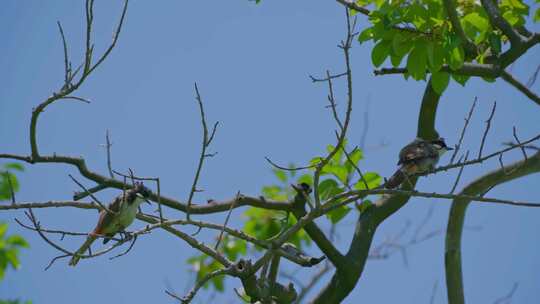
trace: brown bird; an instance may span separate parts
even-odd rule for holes
[[[400,167],[388,180],[385,184],[386,188],[391,189],[395,188],[401,184],[409,176],[427,171],[434,168],[443,154],[447,151],[453,149],[447,146],[443,138],[428,141],[417,137],[414,141],[407,145],[400,151],[398,164]]]
[[[137,213],[139,205],[150,195],[150,191],[140,183],[135,183],[134,187],[126,191],[122,194],[115,198],[113,202],[107,207],[111,212],[104,210],[100,211],[100,214],[98,222],[95,228],[88,236],[84,243],[74,254],[69,263],[70,266],[75,266],[79,261],[81,257],[90,247],[93,242],[99,237],[104,237],[103,244],[106,244],[116,233],[124,231],[134,220]]]

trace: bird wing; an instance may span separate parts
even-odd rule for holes
[[[111,213],[106,210],[104,210],[100,211],[100,216],[98,222],[94,231],[94,233],[99,234],[103,234],[105,233],[104,229],[110,226],[116,215],[120,210],[121,203],[123,199],[123,194],[117,197],[116,197],[114,201],[108,205],[108,209],[115,213]]]
[[[427,144],[424,140],[420,139],[415,139],[414,141],[407,145],[400,151],[398,165],[410,163],[425,156],[426,149],[425,148]]]

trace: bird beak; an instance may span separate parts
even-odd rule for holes
[[[448,150],[454,150],[454,148],[448,147],[445,148]]]
[[[142,194],[138,193],[136,193],[136,196],[142,199],[144,199],[144,196]]]

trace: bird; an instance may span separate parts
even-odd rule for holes
[[[454,149],[447,146],[443,138],[439,138],[434,140],[425,140],[421,138],[416,138],[414,141],[402,148],[399,154],[398,169],[385,183],[385,188],[392,189],[398,187],[409,176],[427,171],[433,169],[438,162],[441,156],[446,152]]]
[[[134,220],[137,213],[139,205],[143,202],[146,201],[150,194],[150,190],[141,183],[135,183],[132,189],[127,190],[113,200],[113,202],[109,204],[107,210],[101,210],[99,214],[99,219],[97,224],[93,231],[88,236],[86,240],[83,244],[73,255],[69,263],[70,266],[76,266],[81,257],[90,247],[93,242],[99,237],[103,237],[103,244],[106,244],[116,233],[124,231]]]

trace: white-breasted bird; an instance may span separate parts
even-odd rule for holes
[[[453,149],[447,146],[443,138],[439,138],[434,140],[425,140],[417,137],[415,140],[407,145],[400,151],[398,165],[400,166],[396,172],[388,179],[384,186],[389,189],[395,188],[401,184],[409,176],[427,171],[433,169],[438,162],[441,156],[447,151]]]
[[[93,231],[88,236],[85,242],[74,254],[69,263],[70,266],[75,266],[91,245],[98,237],[104,237],[103,244],[107,243],[116,233],[124,231],[134,220],[137,213],[139,205],[150,195],[150,191],[141,183],[135,183],[133,188],[126,191],[114,199],[112,203],[108,205],[108,209],[113,212],[105,210],[100,211],[98,223]]]

